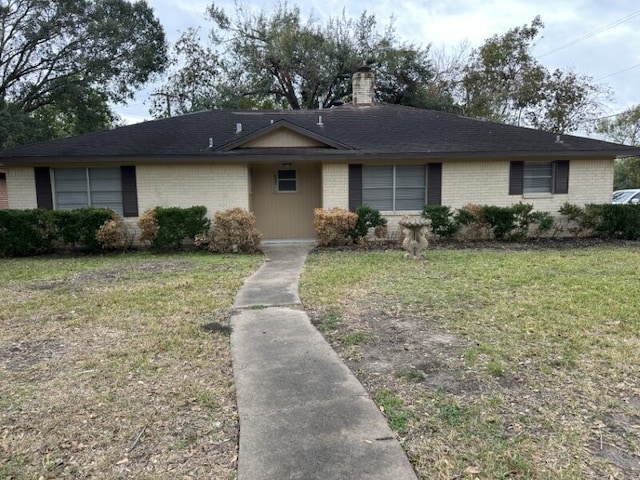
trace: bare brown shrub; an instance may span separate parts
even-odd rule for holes
[[[98,242],[103,250],[126,250],[132,245],[132,236],[122,216],[114,213],[113,218],[105,222],[97,231],[96,238]]]
[[[338,246],[347,244],[350,240],[347,234],[349,230],[355,228],[358,218],[357,214],[337,207],[332,209],[324,209],[318,208],[314,210],[314,227],[318,240],[319,246]]]
[[[201,235],[196,238],[196,245],[201,246],[206,246],[210,251],[224,253],[235,253],[240,252],[247,253],[251,253],[259,250],[260,243],[262,239],[262,235],[257,229],[255,225],[255,214],[241,208],[233,208],[233,209],[215,212],[212,232],[208,235]]]
[[[140,229],[140,241],[145,242],[152,243],[155,239],[158,233],[158,221],[157,221],[154,207],[143,212],[138,221],[138,225]]]

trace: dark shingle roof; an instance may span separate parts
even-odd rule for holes
[[[559,143],[555,134],[536,130],[477,120],[435,111],[398,106],[378,104],[371,106],[357,106],[348,105],[320,110],[276,111],[246,111],[212,110],[131,125],[111,130],[17,147],[0,152],[0,162],[6,163],[28,158],[55,157],[141,157],[194,156],[215,159],[234,157],[260,158],[271,155],[292,154],[323,158],[360,156],[385,158],[420,157],[429,158],[448,157],[587,156],[631,156],[640,154],[640,149],[581,137],[562,135]],[[293,149],[273,148],[229,149],[279,126],[308,136],[326,144],[328,148]],[[242,124],[242,133],[236,133],[237,123]],[[211,138],[214,146],[209,148]]]

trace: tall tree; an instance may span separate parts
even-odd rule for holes
[[[636,146],[640,145],[640,104],[632,107],[620,114],[613,117],[600,119],[595,130],[609,139],[616,142]],[[640,188],[640,158],[636,157],[621,159],[616,161],[614,172],[614,189]]]
[[[99,118],[98,126],[103,127],[111,121],[112,116],[107,107],[108,102],[123,102],[155,74],[163,70],[167,60],[164,31],[146,1],[105,0],[0,0],[0,108],[11,110],[4,117],[18,118],[25,115],[31,119],[26,123],[45,122],[38,130],[42,132],[48,129],[46,118],[63,121],[63,111],[74,108],[79,115],[86,101],[99,110],[89,123],[95,124]],[[54,125],[49,134],[57,132]],[[71,128],[71,133],[77,133],[77,129]],[[84,122],[75,122],[80,127]]]
[[[392,23],[380,34],[376,18],[364,12],[356,21],[343,14],[322,23],[315,17],[303,19],[299,8],[281,2],[271,11],[263,10],[255,11],[236,3],[233,17],[214,4],[207,11],[213,23],[209,46],[194,47],[191,51],[183,50],[179,53],[184,56],[182,68],[173,74],[172,78],[189,77],[195,75],[193,52],[201,55],[204,50],[216,65],[216,70],[207,73],[214,83],[206,86],[210,105],[233,107],[243,106],[293,109],[327,107],[336,101],[346,99],[351,94],[351,75],[357,68],[366,64],[376,67],[379,88],[377,94],[380,100],[392,103],[412,104],[418,106],[445,104],[442,91],[436,95],[427,88],[433,73],[427,48],[399,42]],[[172,90],[170,98],[173,112],[179,113],[192,108],[207,106],[205,102],[180,104],[180,97],[189,97],[186,86],[175,89],[177,83],[171,79],[156,93]],[[181,40],[194,40],[193,36],[188,32]]]
[[[597,115],[601,108],[598,98],[606,92],[589,77],[559,70],[549,72],[531,53],[534,42],[544,27],[540,17],[536,17],[530,24],[511,29],[502,35],[494,35],[472,53],[470,62],[464,69],[458,92],[463,113],[472,117],[543,129],[559,133],[574,131],[585,125],[586,120]]]

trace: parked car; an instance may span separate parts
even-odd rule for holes
[[[628,189],[622,190],[614,191],[612,195],[612,204],[638,204],[640,201],[640,189]]]

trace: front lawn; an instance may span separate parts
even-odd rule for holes
[[[426,260],[407,261],[401,252],[324,252],[310,255],[301,283],[301,297],[313,320],[372,395],[389,420],[421,479],[482,478],[572,479],[581,478],[640,478],[640,251],[634,248],[604,247],[572,250],[509,251],[505,250],[428,250]]]
[[[17,479],[90,478],[118,479],[123,478],[165,479],[170,478],[235,478],[238,428],[228,334],[228,322],[233,300],[245,277],[261,264],[261,256],[228,256],[188,253],[168,255],[135,254],[98,257],[5,259],[0,261],[0,478]]]

